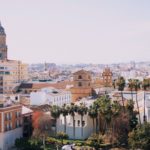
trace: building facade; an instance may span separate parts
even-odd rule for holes
[[[72,98],[73,102],[74,102],[84,97],[91,96],[92,92],[92,87],[91,83],[92,81],[90,72],[84,70],[80,70],[76,72],[73,75],[73,87],[71,88]]]
[[[105,68],[102,74],[103,80],[103,86],[106,87],[112,87],[112,77],[113,75],[110,69],[111,68]]]
[[[13,106],[8,103],[8,104],[1,103],[0,106],[0,140],[0,149],[3,150],[7,150],[11,149],[11,148],[14,144],[16,139],[22,137],[22,121],[21,112],[22,106],[20,105],[13,105]]]
[[[81,118],[81,114],[80,116],[77,112],[76,114],[75,112],[74,121],[72,116],[68,114],[66,117],[66,132],[68,135],[70,139],[81,139],[83,140],[88,138],[93,133],[93,129],[95,129],[94,133],[95,131],[96,133],[96,118],[94,121],[94,128],[93,125],[93,121],[89,115],[88,114],[88,113],[83,116],[83,121]],[[63,115],[61,114],[59,118],[58,120],[57,118],[57,132],[59,132],[63,131],[64,133],[65,124],[65,120]],[[79,104],[82,103],[87,107],[90,107],[93,103],[96,100],[92,99],[84,98],[79,101],[74,103],[77,105],[81,105]],[[75,135],[73,134],[74,132],[73,121],[75,124]],[[83,133],[82,131],[83,128]]]
[[[9,93],[7,94],[12,93],[12,92],[16,86],[22,82],[27,80],[28,78],[28,68],[27,64],[23,64],[21,61],[13,60],[9,60],[7,57],[7,51],[6,38],[6,34],[4,28],[3,28],[0,23],[0,93],[4,94]]]
[[[44,88],[40,90],[42,91],[32,92],[31,91],[30,98],[30,105],[45,105],[43,104],[55,105],[62,106],[64,104],[70,104],[72,100],[71,101],[72,96],[71,98],[71,92],[69,91],[64,90],[60,90],[50,87],[48,88]]]

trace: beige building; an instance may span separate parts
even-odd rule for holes
[[[0,23],[0,93],[12,93],[13,89],[19,84],[22,82],[27,80],[28,79],[28,75],[27,64],[23,64],[21,61],[13,60],[8,60],[7,55],[6,35],[4,29]]]
[[[71,88],[72,98],[73,102],[74,102],[84,97],[91,96],[92,92],[91,82],[92,82],[91,76],[90,72],[84,70],[80,70],[76,72],[73,75],[73,81],[74,81],[73,85],[75,85]]]
[[[12,92],[16,86],[20,84],[22,81],[26,81],[28,78],[28,73],[27,66],[26,64],[22,64],[20,61],[12,60],[6,60],[4,61],[0,60],[0,93],[12,93]]]

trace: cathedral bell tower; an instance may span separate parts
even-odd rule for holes
[[[5,31],[1,24],[1,21],[0,24],[0,60],[7,60],[7,49],[6,40],[6,36]]]

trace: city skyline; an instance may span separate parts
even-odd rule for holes
[[[52,62],[60,64],[61,63],[67,64],[80,63],[106,64],[123,62],[138,61],[148,61],[150,53],[149,49],[150,45],[149,41],[150,37],[150,12],[149,8],[150,4],[149,0],[142,2],[133,0],[132,2],[128,0],[120,2],[119,0],[112,1],[97,1],[99,0],[92,1],[88,0],[84,1],[71,1],[67,0],[61,1],[51,1],[45,0],[44,2],[40,0],[34,0],[30,1],[26,0],[17,0],[11,1],[5,0],[0,0],[0,21],[5,30],[7,37],[8,53],[9,59],[17,59],[29,63]]]

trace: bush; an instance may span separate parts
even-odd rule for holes
[[[95,148],[96,149],[98,149],[100,146],[101,143],[102,145],[103,141],[102,136],[98,134],[94,134],[92,135],[91,135],[85,143],[86,144]]]
[[[149,150],[150,148],[150,123],[146,123],[142,125],[138,127],[136,127],[138,128],[129,133],[129,137],[128,142],[129,140],[129,146],[133,149],[140,149]]]

